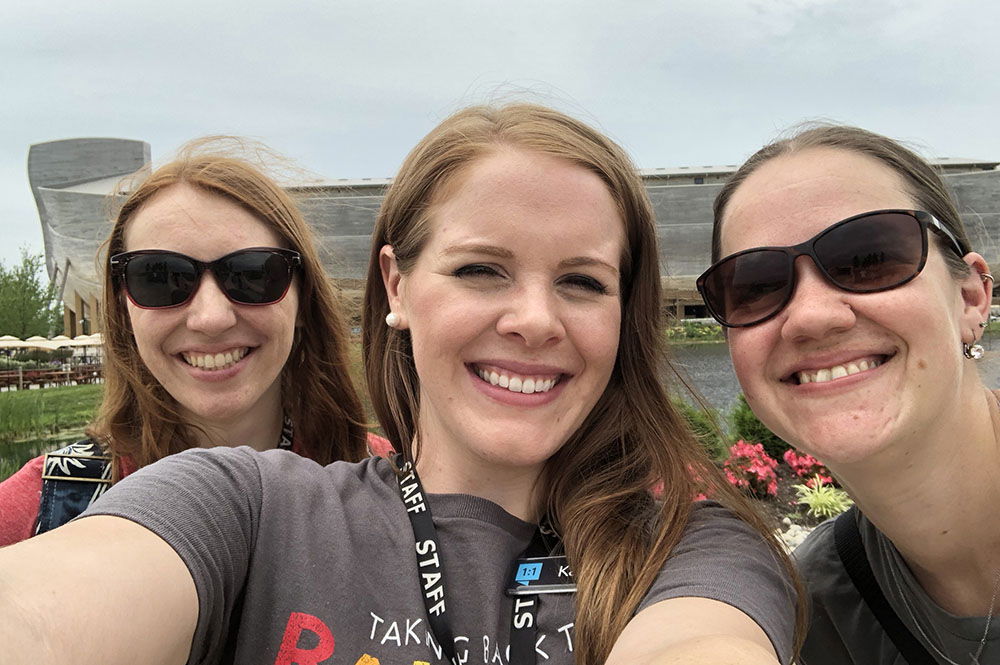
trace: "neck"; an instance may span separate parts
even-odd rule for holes
[[[206,420],[189,415],[190,422],[201,429],[194,432],[198,446],[204,448],[220,446],[240,446],[245,445],[260,451],[276,448],[280,436],[283,422],[283,412],[279,398],[268,404],[262,399],[249,414],[244,413],[235,415],[231,418]]]
[[[874,458],[833,470],[866,516],[893,542],[926,592],[945,610],[961,616],[983,616],[989,613],[990,595],[1000,572],[1000,517],[996,507],[1000,502],[1000,410],[993,394],[981,386],[932,431],[914,432],[904,441]]]
[[[540,518],[540,503],[537,484],[543,467],[510,467],[466,453],[436,450],[436,446],[425,446],[422,451],[414,441],[414,453],[418,456],[417,469],[422,485],[429,494],[467,494],[486,499],[501,506],[505,511],[526,522],[536,523]]]

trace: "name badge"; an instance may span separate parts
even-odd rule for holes
[[[507,590],[508,596],[529,595],[552,593],[576,593],[575,581],[565,556],[551,556],[549,557],[538,557],[522,558],[515,561],[510,585]]]

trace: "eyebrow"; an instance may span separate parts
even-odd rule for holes
[[[449,246],[441,251],[441,255],[447,256],[449,255],[470,253],[477,254],[482,254],[499,258],[509,259],[513,259],[514,255],[512,251],[496,246],[484,244],[462,244]]]
[[[514,253],[507,249],[489,244],[460,244],[447,247],[440,254],[445,256],[468,253],[485,255],[509,260],[514,258]],[[559,264],[560,268],[597,266],[610,271],[617,277],[619,273],[618,268],[602,260],[586,256],[578,256],[563,260]]]

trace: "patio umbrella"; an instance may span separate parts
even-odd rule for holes
[[[85,335],[81,334],[74,337],[71,341],[64,344],[65,346],[82,347],[94,346],[95,342],[91,335]]]
[[[17,337],[10,335],[0,336],[0,349],[22,348],[26,347],[26,343]]]
[[[100,333],[88,335],[78,335],[68,344],[77,347],[84,347],[83,358],[85,363],[92,362],[96,359],[99,360],[101,356],[101,347],[102,341]],[[93,357],[88,350],[89,346],[97,349]]]
[[[37,348],[49,350],[54,350],[58,347],[47,339],[37,335],[25,339],[23,346],[25,348]]]
[[[57,347],[72,346],[74,340],[64,335],[59,335],[49,339],[50,343],[55,344]]]

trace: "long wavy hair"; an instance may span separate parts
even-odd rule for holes
[[[712,263],[721,258],[721,232],[726,209],[733,195],[743,182],[762,165],[778,157],[814,148],[829,148],[852,152],[872,158],[899,175],[919,208],[933,215],[955,235],[964,253],[971,251],[967,234],[953,199],[938,171],[923,158],[902,144],[885,136],[853,126],[823,123],[811,123],[793,129],[790,134],[766,145],[748,158],[720,190],[714,202],[714,219],[712,241]],[[943,251],[942,255],[952,275],[957,278],[965,276],[971,268],[953,251]],[[930,234],[932,239],[937,238],[937,234]]]
[[[230,137],[211,137],[188,143],[172,161],[152,171],[141,172],[132,178],[135,182],[115,216],[113,228],[102,255],[104,277],[102,311],[104,350],[104,397],[94,423],[87,430],[91,436],[103,442],[112,458],[114,481],[121,479],[123,458],[140,467],[177,452],[197,446],[196,427],[182,418],[176,401],[151,374],[138,354],[123,290],[107,269],[107,257],[125,251],[124,236],[130,221],[143,206],[169,187],[184,184],[238,203],[274,231],[286,247],[300,252],[303,265],[296,278],[299,291],[298,325],[291,352],[280,375],[282,406],[295,425],[295,436],[310,457],[323,464],[342,459],[356,461],[367,455],[364,411],[348,370],[347,333],[333,287],[323,270],[312,233],[294,202],[284,190],[249,160],[240,156],[250,149],[259,156],[267,149]]]
[[[574,649],[576,664],[602,664],[685,529],[700,480],[742,518],[755,526],[793,576],[792,566],[770,530],[739,495],[734,492],[708,458],[667,395],[661,378],[675,370],[667,359],[661,317],[660,280],[654,218],[645,188],[628,156],[619,146],[588,126],[555,110],[526,103],[499,107],[471,107],[453,114],[427,135],[408,155],[386,196],[375,223],[363,313],[363,339],[366,374],[374,409],[391,443],[412,460],[412,442],[418,430],[419,381],[414,364],[409,332],[392,329],[382,322],[389,309],[380,271],[379,250],[391,244],[401,273],[411,270],[429,236],[429,212],[436,196],[447,196],[447,184],[476,161],[504,147],[537,152],[563,159],[599,175],[614,198],[625,227],[626,242],[620,266],[622,302],[620,342],[610,382],[583,424],[547,463],[541,481],[544,510],[561,537],[577,583]],[[650,488],[657,484],[664,489],[655,501]],[[788,599],[799,607],[799,626],[804,612],[796,598]]]

